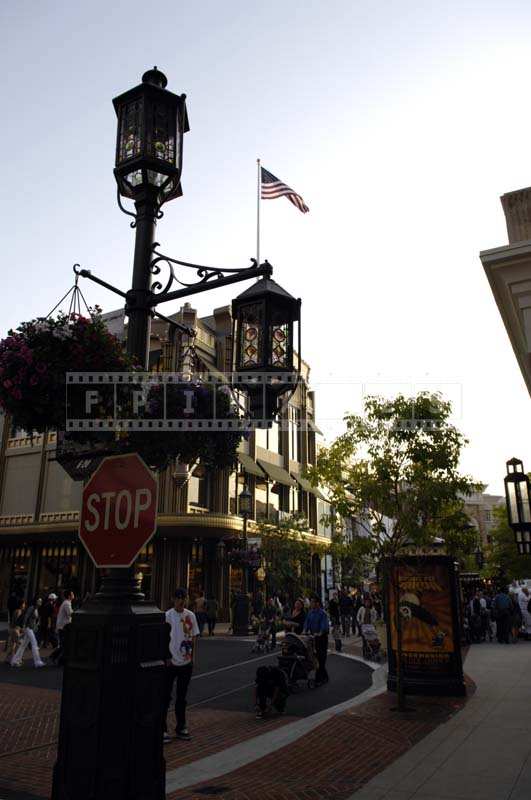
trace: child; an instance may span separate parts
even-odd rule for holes
[[[285,674],[279,667],[271,666],[262,666],[257,669],[255,683],[255,694],[256,718],[261,719],[272,706],[280,713],[284,713],[286,704],[286,699],[289,693]]]

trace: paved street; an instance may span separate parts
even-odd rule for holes
[[[372,684],[372,668],[350,657],[330,654],[328,663],[330,684],[314,690],[303,689],[289,698],[286,714],[257,721],[254,715],[252,686],[257,665],[275,663],[276,653],[262,655],[251,653],[252,642],[221,636],[199,640],[199,664],[194,676],[189,694],[189,724],[194,736],[192,743],[174,742],[165,748],[169,778],[184,765],[221,753],[300,721],[309,720],[306,730],[310,730],[322,721],[319,715],[367,690]],[[0,671],[0,797],[15,800],[48,796],[58,729],[58,717],[62,671],[52,666],[35,670],[27,660],[22,668],[14,669],[2,663]],[[282,744],[272,742],[276,749]]]
[[[251,654],[252,641],[235,640],[228,637],[203,638],[199,641],[198,660],[188,697],[190,709],[201,707],[234,711],[250,711],[253,707],[252,688],[257,667],[263,664],[275,664],[279,648],[276,653],[262,654]],[[330,653],[328,664],[331,683],[312,692],[301,685],[301,691],[290,697],[288,711],[292,716],[306,716],[349,699],[370,687],[371,669],[360,662]],[[62,669],[50,665],[41,669],[33,669],[30,661],[26,660],[23,668],[15,669],[0,663],[0,682],[57,690],[61,689]]]

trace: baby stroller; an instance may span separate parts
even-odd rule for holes
[[[271,651],[270,640],[270,626],[264,619],[260,619],[257,626],[258,628],[257,637],[251,651],[253,653],[263,653]]]
[[[281,649],[281,653],[278,657],[278,664],[285,674],[290,691],[293,692],[297,691],[299,681],[306,681],[307,687],[311,689],[315,687],[315,678],[316,660],[313,647],[313,639],[304,640],[294,633],[286,633]]]
[[[375,626],[371,624],[362,624],[361,627],[362,649],[363,658],[374,661],[379,662],[381,661],[381,646]]]

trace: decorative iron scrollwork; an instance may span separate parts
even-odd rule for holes
[[[245,273],[250,269],[256,268],[257,264],[256,259],[252,258],[250,267],[240,268],[219,268],[196,264],[172,258],[158,251],[159,243],[155,242],[152,247],[152,251],[155,257],[150,262],[150,272],[154,275],[161,275],[161,263],[166,264],[170,274],[165,285],[159,280],[154,281],[151,286],[151,291],[156,295],[158,303],[163,301],[165,295],[169,293],[174,284],[187,288],[216,281],[232,274],[241,274],[243,279]],[[197,280],[187,282],[178,277],[174,269],[174,265],[190,268],[196,270]]]

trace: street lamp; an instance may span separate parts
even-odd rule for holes
[[[507,462],[507,474],[504,479],[507,511],[509,524],[514,533],[519,555],[531,554],[531,496],[529,479],[524,470],[522,460],[514,458]]]
[[[477,567],[480,571],[483,568],[484,564],[484,555],[482,550],[479,544],[478,544],[476,548],[474,553]]]
[[[301,353],[300,299],[296,299],[267,275],[247,289],[232,301],[233,329],[234,386],[244,389],[249,396],[251,417],[271,420],[278,411],[278,401],[281,395],[295,390],[300,375]],[[298,328],[297,363],[294,358],[294,323]]]
[[[167,201],[182,195],[180,180],[182,167],[183,136],[189,129],[185,98],[186,94],[177,95],[167,90],[167,78],[155,67],[142,75],[142,83],[117,97],[113,101],[118,120],[115,166],[114,172],[119,192],[122,196],[136,200],[149,197],[160,206]]]
[[[238,498],[239,504],[239,513],[243,520],[243,545],[244,559],[242,563],[242,588],[235,600],[233,623],[233,635],[247,635],[249,631],[250,608],[249,593],[249,566],[247,561],[248,555],[247,528],[247,523],[249,518],[252,514],[252,494],[249,490],[246,483],[243,489],[240,493]]]

